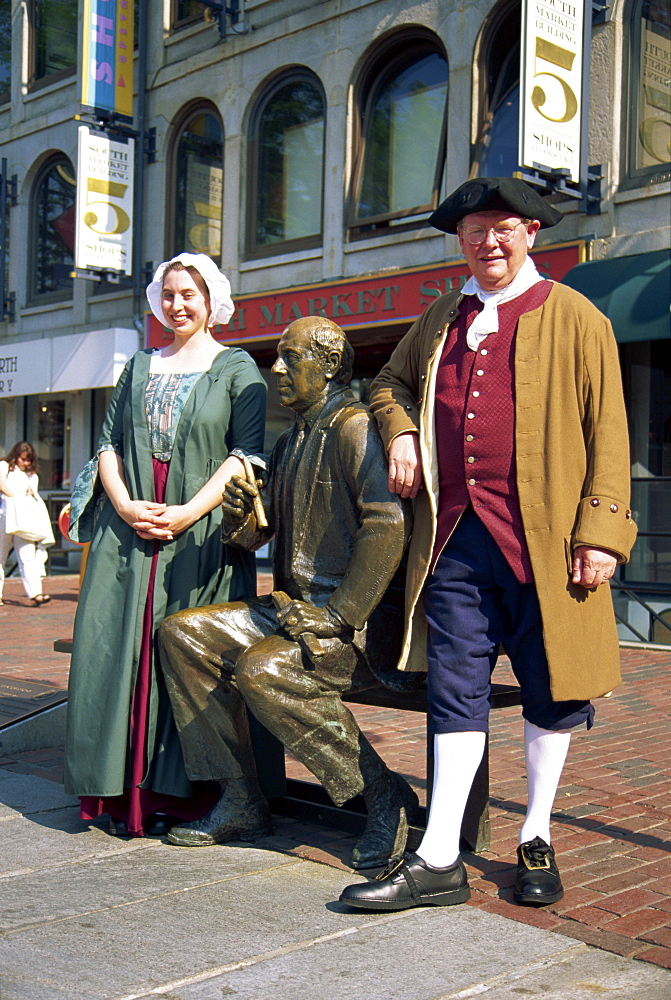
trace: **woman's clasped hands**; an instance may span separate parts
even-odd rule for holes
[[[188,504],[180,505],[168,505],[151,501],[138,500],[129,502],[120,513],[126,522],[135,530],[139,537],[148,540],[170,541],[193,524],[196,518],[190,515]]]

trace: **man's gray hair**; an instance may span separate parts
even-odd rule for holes
[[[351,381],[353,367],[354,351],[344,332],[337,324],[326,318],[319,317],[318,325],[311,331],[310,341],[313,354],[325,368],[330,352],[337,351],[341,356],[341,364],[334,378],[337,383],[347,384]]]

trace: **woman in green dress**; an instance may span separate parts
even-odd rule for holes
[[[253,555],[226,549],[220,541],[221,493],[232,474],[245,475],[241,459],[263,451],[266,385],[248,353],[216,342],[210,329],[217,323],[227,323],[234,310],[228,281],[208,256],[184,253],[160,266],[146,292],[153,312],[175,334],[172,343],[162,349],[139,351],[126,365],[115,388],[98,445],[98,476],[105,493],[97,511],[75,623],[69,690],[65,774],[65,790],[82,798],[81,817],[88,820],[108,812],[111,833],[138,836],[165,833],[171,818],[194,819],[205,813],[213,801],[208,788],[189,783],[155,648],[155,630],[165,616],[182,609],[254,596],[256,583]],[[76,537],[78,513],[74,498],[70,534]]]

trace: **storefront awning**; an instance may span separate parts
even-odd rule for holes
[[[671,254],[667,249],[635,255],[611,258],[579,264],[566,273],[562,282],[583,294],[610,319],[618,343],[666,339],[671,337]]]
[[[111,328],[84,333],[42,338],[30,341],[18,341],[0,346],[0,398],[114,386],[126,362],[138,348],[138,335],[135,329]]]

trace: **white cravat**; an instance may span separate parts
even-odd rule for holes
[[[484,307],[477,315],[467,331],[467,345],[472,351],[477,351],[479,344],[491,333],[498,332],[499,328],[497,306],[517,297],[540,281],[544,280],[537,270],[531,258],[527,256],[524,263],[511,282],[501,290],[490,292],[483,289],[475,277],[471,276],[462,289],[463,295],[474,295],[484,303]]]

